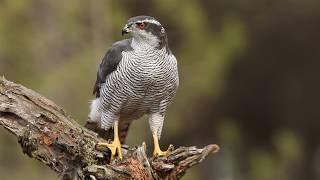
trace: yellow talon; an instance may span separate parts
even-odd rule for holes
[[[161,151],[159,144],[159,141],[157,136],[156,133],[153,135],[154,145],[154,150],[153,155],[156,156],[164,156],[169,152],[169,148],[167,151]]]
[[[122,160],[121,144],[118,138],[116,138],[111,144],[107,143],[98,143],[99,146],[104,146],[110,149],[111,153],[110,162],[112,162],[113,161],[116,154],[117,153],[119,158]]]
[[[109,148],[111,150],[111,154],[110,161],[111,162],[113,161],[116,154],[118,154],[118,156],[122,161],[122,159],[121,142],[120,142],[118,134],[118,122],[117,120],[114,124],[114,140],[111,144],[107,143],[98,143],[98,146],[103,146]]]

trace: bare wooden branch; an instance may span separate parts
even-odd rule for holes
[[[56,172],[60,174],[62,179],[167,179],[179,179],[184,175],[187,169],[203,161],[209,154],[216,153],[220,148],[216,145],[209,145],[201,149],[194,147],[180,147],[170,152],[167,157],[148,158],[146,154],[146,147],[144,143],[140,146],[136,148],[129,147],[124,145],[122,149],[125,158],[121,161],[117,159],[110,164],[109,161],[110,152],[106,149],[99,149],[95,147],[98,141],[104,141],[95,133],[86,129],[75,121],[58,106],[54,103],[41,95],[21,85],[16,84],[0,77],[0,125],[17,137],[24,153],[31,157],[39,160]]]

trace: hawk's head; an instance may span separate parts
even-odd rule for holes
[[[148,16],[137,16],[129,19],[127,23],[122,30],[122,35],[125,34],[129,33],[137,42],[142,43],[146,43],[152,46],[154,46],[158,48],[162,48],[167,45],[167,38],[165,30],[163,26],[155,18]]]

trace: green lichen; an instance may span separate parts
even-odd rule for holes
[[[4,89],[1,79],[0,81],[0,93],[3,93]]]
[[[88,138],[83,138],[81,143],[84,144],[81,147],[81,151],[83,158],[84,156],[84,161],[88,163],[89,164],[96,164],[98,158],[103,158],[103,154],[102,153],[97,151],[95,147],[95,143],[94,142],[87,139]]]

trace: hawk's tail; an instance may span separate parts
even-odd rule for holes
[[[88,121],[87,121],[85,125],[86,128],[91,130],[97,133],[102,138],[106,140],[110,140],[109,139],[113,140],[114,136],[113,130],[111,127],[110,129],[106,131],[107,130],[101,129],[101,128],[96,122]],[[126,137],[128,133],[129,129],[131,123],[129,122],[122,122],[120,119],[119,124],[119,137],[121,144],[124,144],[125,142]]]

